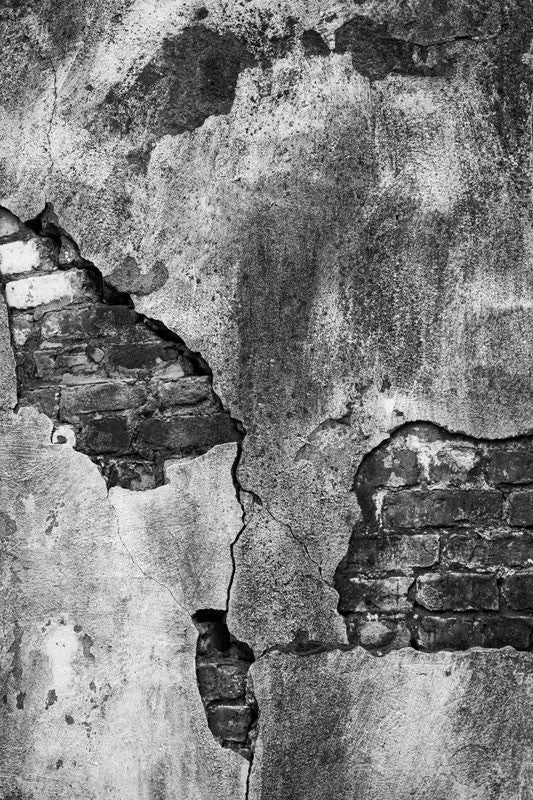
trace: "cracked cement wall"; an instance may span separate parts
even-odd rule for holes
[[[60,225],[113,287],[131,295],[136,311],[162,323],[210,364],[216,396],[247,432],[236,476],[244,523],[231,478],[235,445],[219,445],[186,466],[205,489],[175,492],[172,482],[146,492],[110,489],[121,538],[146,575],[125,560],[150,600],[127,613],[121,652],[109,669],[121,715],[102,721],[102,735],[123,743],[119,756],[83,756],[84,794],[71,761],[64,784],[43,779],[45,759],[62,736],[50,713],[76,714],[62,705],[60,686],[35,678],[40,703],[17,710],[17,696],[29,689],[14,686],[14,713],[31,716],[5,746],[7,797],[23,780],[39,782],[38,795],[105,797],[103,774],[117,797],[214,796],[259,798],[404,797],[526,799],[531,793],[530,654],[506,649],[425,654],[406,647],[379,658],[349,647],[333,578],[363,515],[351,486],[363,458],[403,424],[421,420],[467,436],[493,440],[532,434],[531,147],[531,2],[524,0],[252,1],[248,2],[120,0],[56,3],[8,3],[2,18],[0,203],[23,220],[34,219],[48,201]],[[47,483],[39,502],[56,514],[56,476],[41,469],[41,445],[75,460],[64,514],[94,516],[93,502],[80,492],[90,474],[104,496],[104,480],[86,456],[47,441],[18,428],[0,466],[21,498],[12,513],[23,538],[18,591],[43,608],[49,582],[37,579],[49,569],[61,586],[49,605],[59,621],[62,593],[74,607],[102,594],[79,579],[78,572],[100,587],[97,567],[109,526],[94,520],[92,561],[81,533],[55,549],[41,538],[31,507],[32,482]],[[203,609],[227,610],[227,629],[256,653],[251,672],[260,714],[257,749],[247,785],[247,762],[212,739],[194,678],[196,630],[178,667],[172,648],[177,634],[163,610],[189,579],[196,588],[187,614]],[[234,514],[223,535],[215,518],[200,537],[203,555],[190,557],[196,522],[178,524],[169,506],[209,516],[218,494],[204,485],[226,485]],[[26,607],[15,593],[6,605],[7,652],[21,636],[14,610]],[[6,379],[6,412],[12,426],[36,414],[23,408],[12,418],[14,384]],[[79,621],[97,653],[101,622]],[[24,447],[27,483],[14,486],[19,447]],[[45,651],[32,640],[21,662],[11,649],[8,668]],[[150,647],[159,669],[133,668]],[[231,450],[224,467],[211,474],[206,466]],[[12,370],[11,354],[4,343],[2,370]],[[188,723],[171,716],[190,702]],[[223,579],[210,559],[223,551]],[[102,607],[123,608],[112,593]],[[133,692],[139,705],[118,699]],[[50,690],[59,698],[45,710]],[[215,569],[217,591],[207,589]]]

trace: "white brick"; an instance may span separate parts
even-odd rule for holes
[[[8,306],[20,309],[31,308],[60,301],[68,303],[87,294],[84,288],[84,272],[80,270],[71,270],[63,272],[56,272],[49,274],[22,279],[6,283],[6,298]]]
[[[10,242],[0,245],[0,274],[3,276],[10,276],[16,274],[30,272],[39,267],[41,255],[39,251],[37,239],[31,239],[26,241],[16,241]]]

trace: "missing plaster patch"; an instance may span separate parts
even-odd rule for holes
[[[339,610],[345,617],[350,641],[377,653],[408,646],[427,651],[460,650],[475,646],[491,648],[511,646],[519,650],[533,649],[533,436],[525,436],[499,441],[482,440],[450,433],[427,422],[404,426],[365,457],[356,475],[354,486],[364,519],[354,530],[347,554],[336,571],[336,588],[340,595]]]
[[[34,405],[54,422],[52,440],[56,445],[72,444],[98,466],[109,487],[116,485],[135,490],[151,489],[164,483],[165,460],[200,455],[218,443],[243,440],[243,427],[226,412],[213,390],[211,370],[199,355],[190,351],[181,339],[161,323],[137,313],[130,296],[111,287],[93,265],[81,258],[77,246],[56,224],[49,208],[28,226],[11,226],[0,240],[0,271],[3,280],[16,363],[18,405]]]
[[[226,613],[218,610],[206,609],[197,612],[193,618],[199,633],[197,642],[196,669],[198,685],[210,729],[217,741],[224,747],[234,750],[249,760],[252,759],[256,736],[258,711],[249,675],[250,666],[255,661],[253,652],[249,646],[235,639],[230,633],[226,624]]]

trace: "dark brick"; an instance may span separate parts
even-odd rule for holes
[[[454,649],[463,650],[472,646],[474,626],[474,619],[462,617],[449,617],[445,618],[429,616],[423,616],[420,621],[416,638],[419,646],[424,650],[433,651],[443,649]]]
[[[236,742],[245,742],[247,738],[249,729],[253,719],[253,711],[249,706],[242,704],[218,704],[207,707],[208,724],[213,735],[221,739]]]
[[[130,384],[116,381],[104,383],[86,384],[64,387],[61,392],[60,415],[63,420],[68,421],[82,413],[87,412],[121,410],[129,408],[137,408],[147,401],[146,385],[139,383]]]
[[[358,578],[344,578],[339,586],[340,600],[339,609],[341,613],[362,612],[383,612],[396,613],[408,611],[413,607],[407,599],[408,590],[412,582],[412,578],[400,577],[391,577],[380,579]]]
[[[419,467],[416,453],[407,449],[386,448],[371,455],[364,463],[358,477],[358,484],[364,488],[376,488],[380,486],[409,486],[416,485],[419,480]]]
[[[41,330],[44,341],[64,341],[69,339],[85,341],[95,339],[101,339],[107,342],[160,342],[159,337],[144,325],[138,323],[138,316],[136,312],[126,306],[118,306],[99,304],[88,307],[71,307],[58,311],[49,312],[44,315]]]
[[[241,434],[236,430],[228,414],[220,413],[201,417],[197,416],[162,417],[143,420],[139,426],[138,446],[146,446],[156,449],[167,449],[184,453],[197,451],[223,442],[238,441],[242,438]]]
[[[502,512],[502,494],[495,490],[463,490],[441,489],[427,491],[417,490],[404,490],[386,495],[383,501],[382,512],[382,520],[385,528],[392,529],[452,526],[466,522],[477,524],[498,520]]]
[[[198,683],[203,702],[207,703],[217,700],[235,700],[239,698],[244,698],[246,690],[246,679],[250,664],[244,662],[240,664],[226,664],[210,663],[202,664],[197,667],[197,675]]]
[[[528,620],[519,618],[509,617],[492,616],[476,620],[474,634],[475,643],[480,646],[490,648],[499,648],[507,646],[511,646],[518,650],[525,650],[529,649],[531,626]]]
[[[533,445],[528,448],[491,448],[485,468],[485,473],[489,482],[507,484],[509,483],[516,484],[533,482]]]
[[[533,573],[527,572],[520,572],[509,576],[504,580],[503,589],[503,593],[507,603],[512,608],[517,610],[528,609],[533,609]]]
[[[416,583],[416,602],[431,611],[497,610],[499,606],[499,597],[495,575],[468,573],[455,573],[449,572],[444,574],[434,573],[426,574],[418,577]]]
[[[121,416],[110,416],[98,419],[92,419],[88,421],[85,429],[86,435],[86,442],[89,449],[96,453],[102,453],[128,450],[130,445],[131,437],[126,418]]]
[[[400,570],[408,575],[415,568],[430,567],[437,562],[439,554],[439,534],[392,535],[376,537],[359,537],[351,539],[347,568],[351,572],[363,572],[370,575],[393,570]]]
[[[108,351],[110,365],[115,368],[127,370],[150,370],[161,363],[179,359],[179,352],[171,345],[169,345],[162,341],[158,341],[160,342],[144,344],[131,343],[111,346]]]
[[[410,644],[411,634],[403,620],[393,620],[382,617],[378,619],[368,619],[366,615],[350,615],[346,618],[348,638],[352,645],[358,644],[368,649],[384,649],[404,647]]]
[[[474,534],[453,534],[443,541],[442,554],[442,564],[459,564],[471,569],[480,568],[498,568],[502,566],[522,566],[533,558],[533,533],[524,531],[519,533],[497,534],[488,539]]]
[[[428,476],[430,483],[442,483],[455,486],[460,486],[475,479],[480,470],[481,460],[480,453],[475,447],[450,441],[442,442],[442,448],[435,453],[428,466]]]
[[[421,618],[418,628],[417,640],[420,647],[425,650],[433,651],[441,649],[452,649],[463,650],[474,646],[496,648],[511,646],[519,650],[525,650],[529,649],[530,633],[530,625],[526,619],[494,616],[483,616],[472,618],[458,616],[448,617],[436,617],[428,615]]]
[[[58,395],[58,389],[54,387],[43,387],[43,388],[25,392],[20,399],[21,405],[29,404],[34,406],[51,419],[55,419],[56,415],[56,407]]]
[[[533,490],[524,490],[512,493],[509,498],[509,520],[510,524],[522,527],[533,527]]]
[[[213,410],[216,410],[219,405],[215,399],[211,387],[210,377],[206,376],[186,376],[173,381],[159,381],[157,389],[162,408],[168,408],[176,406],[183,406],[187,407],[201,403],[207,400],[213,400]]]

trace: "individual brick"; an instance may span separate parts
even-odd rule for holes
[[[510,495],[508,512],[510,524],[521,527],[533,527],[533,490],[523,490],[514,492]]]
[[[247,673],[251,664],[243,662],[236,664],[205,663],[197,666],[197,678],[201,696],[204,703],[208,703],[217,700],[234,700],[245,697]]]
[[[474,623],[474,619],[463,617],[451,617],[443,618],[428,615],[421,618],[418,625],[416,636],[418,645],[422,650],[432,651],[444,649],[452,649],[463,650],[472,646]]]
[[[529,443],[529,447],[492,447],[489,452],[485,468],[485,474],[489,482],[497,484],[520,484],[533,482],[533,443]]]
[[[49,341],[81,340],[86,341],[100,340],[106,344],[113,343],[144,343],[161,344],[161,338],[146,325],[141,322],[138,314],[127,306],[98,303],[87,306],[70,307],[44,313],[42,321],[42,336],[44,340]]]
[[[533,609],[533,572],[517,572],[505,578],[503,585],[503,594],[507,603],[511,608],[516,610]]]
[[[474,640],[477,645],[488,648],[498,648],[510,646],[518,650],[525,650],[529,649],[531,633],[531,624],[526,618],[491,616],[490,617],[480,618],[476,621],[474,628]]]
[[[94,297],[94,290],[92,278],[85,270],[72,270],[56,272],[44,275],[37,275],[15,281],[8,282],[5,287],[6,301],[9,307],[20,309],[32,308],[53,303],[59,303],[68,304],[86,298]]]
[[[159,381],[157,384],[157,392],[160,399],[161,407],[166,409],[176,406],[192,406],[212,398],[213,396],[210,378],[207,376],[199,376],[191,375],[172,381]]]
[[[442,565],[449,565],[457,564],[472,569],[480,568],[487,569],[491,568],[496,569],[503,567],[523,566],[529,563],[533,564],[533,532],[525,531],[519,533],[497,534],[487,538],[481,537],[475,534],[454,534],[443,540],[442,553]]]
[[[347,579],[340,595],[341,598],[339,608],[343,613],[364,612],[377,612],[396,613],[405,612],[411,609],[412,605],[407,598],[407,593],[412,582],[411,578],[397,576],[379,579],[371,579],[355,577]]]
[[[129,449],[131,438],[126,418],[118,415],[94,419],[89,419],[86,423],[84,430],[87,445],[89,449],[96,453],[104,453],[109,452],[124,451]]]
[[[111,346],[108,351],[109,362],[111,366],[117,369],[130,370],[150,370],[158,364],[179,359],[179,354],[173,346],[168,344],[163,341],[152,343],[131,343]]]
[[[453,649],[462,650],[474,647],[498,648],[507,646],[511,646],[519,650],[529,650],[531,627],[528,620],[522,618],[491,616],[482,616],[471,618],[459,616],[439,617],[428,615],[421,618],[418,625],[416,637],[419,646],[424,650],[433,651],[444,649]]]
[[[410,631],[403,620],[375,619],[362,618],[356,615],[350,615],[347,619],[348,637],[351,644],[358,644],[368,649],[398,649],[409,645],[411,637]]]
[[[25,241],[18,240],[0,244],[0,274],[4,277],[9,277],[18,274],[31,272],[39,268],[41,257],[41,252],[38,238],[31,238]]]
[[[429,610],[436,611],[497,610],[499,606],[499,598],[496,577],[490,574],[464,573],[446,572],[448,573],[430,573],[417,577],[415,599],[418,604]]]
[[[146,385],[139,383],[131,384],[115,381],[64,387],[61,392],[60,413],[60,418],[66,421],[70,421],[82,413],[91,412],[121,410],[132,408],[137,408],[145,403],[147,399]]]
[[[433,451],[427,467],[427,475],[430,483],[451,485],[458,486],[475,480],[481,464],[481,458],[479,450],[472,445],[465,443],[458,444],[452,441],[444,441],[439,451]]]
[[[374,489],[380,486],[411,486],[418,483],[420,472],[416,453],[408,449],[389,448],[373,453],[364,464],[358,477],[358,484]]]
[[[354,537],[351,541],[347,569],[356,572],[363,572],[370,575],[395,570],[410,574],[414,568],[426,568],[432,566],[437,562],[439,555],[439,534],[392,535],[376,537]]]
[[[438,489],[428,491],[406,489],[384,496],[381,511],[383,526],[388,529],[414,528],[452,526],[463,523],[478,524],[498,520],[502,513],[502,494],[495,490],[467,489],[468,490]]]
[[[207,711],[207,715],[209,727],[214,736],[221,739],[236,742],[245,742],[254,716],[252,709],[248,705],[242,704],[230,704],[220,703],[220,704],[208,706]]]
[[[43,387],[31,391],[27,391],[21,396],[20,401],[21,405],[29,404],[35,407],[45,414],[51,419],[55,419],[58,396],[58,389],[55,387]]]
[[[190,452],[224,442],[240,441],[242,436],[236,428],[229,415],[225,413],[218,413],[206,416],[153,417],[142,421],[139,426],[137,440],[140,447],[148,447],[156,449],[166,449],[185,453]]]

